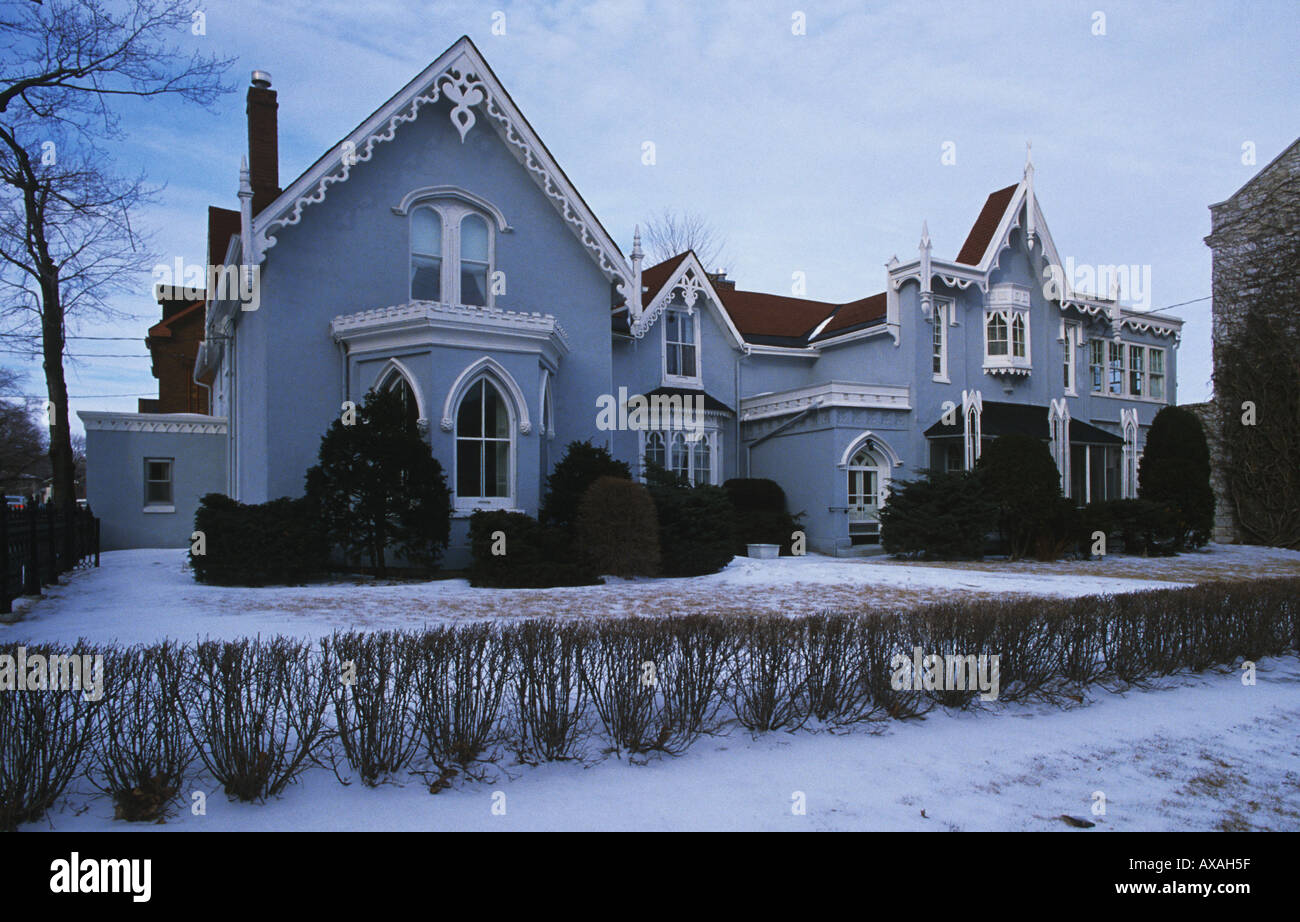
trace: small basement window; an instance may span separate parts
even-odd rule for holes
[[[173,511],[173,459],[155,458],[145,458],[145,482],[144,486],[145,508],[155,511]]]

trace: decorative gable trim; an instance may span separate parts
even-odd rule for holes
[[[742,350],[746,348],[743,338],[730,317],[702,265],[693,252],[688,252],[679,265],[644,307],[639,316],[635,317],[630,326],[633,337],[643,338],[679,292],[688,309],[693,309],[701,294],[705,295],[717,318],[730,335],[734,345]]]
[[[634,317],[640,315],[640,294],[629,281],[634,277],[626,259],[529,125],[468,37],[462,37],[405,87],[309,169],[253,220],[253,263],[260,263],[266,251],[275,245],[278,231],[301,222],[306,207],[323,202],[331,185],[348,181],[356,164],[370,161],[377,146],[393,139],[399,126],[416,120],[421,108],[445,98],[454,104],[449,115],[463,141],[477,121],[476,110],[486,116],[517,161],[522,164],[590,254],[600,270],[627,301]]]

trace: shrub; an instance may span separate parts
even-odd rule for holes
[[[551,761],[583,758],[582,744],[589,735],[590,690],[581,678],[588,667],[592,632],[586,625],[530,620],[504,632],[512,648],[514,671],[511,685],[515,707],[512,746],[521,761]]]
[[[20,824],[37,820],[49,810],[83,768],[95,744],[95,725],[92,710],[97,704],[88,700],[82,690],[66,689],[15,690],[15,673],[1,674],[6,684],[0,687],[0,832],[14,830]],[[88,655],[93,652],[79,645],[72,648],[57,646],[27,647],[26,652],[28,668],[34,667],[34,657],[41,656],[48,665],[51,657]],[[3,651],[12,661],[17,659],[17,651],[11,646]]]
[[[242,504],[222,494],[212,493],[202,496],[195,518],[195,530],[203,534],[203,553],[197,555],[192,544],[189,559],[197,580],[214,584],[256,586],[277,583],[299,582],[326,569],[328,562],[328,542],[312,505],[304,499],[283,498],[260,504]]]
[[[542,526],[538,521],[523,513],[479,510],[470,517],[470,544],[473,558],[469,573],[471,585],[479,587],[510,588],[539,588],[599,584],[603,582],[578,554],[568,533],[558,528]]]
[[[726,566],[735,555],[734,511],[726,491],[713,485],[688,486],[680,483],[659,481],[648,487],[656,508],[659,527],[661,574],[667,576],[695,576],[716,572]]]
[[[1079,514],[1080,542],[1086,556],[1090,555],[1094,536],[1099,531],[1107,536],[1106,553],[1123,553],[1131,555],[1162,556],[1173,553],[1175,524],[1172,510],[1166,505],[1139,499],[1126,499],[1091,503]]]
[[[591,485],[582,499],[577,520],[578,546],[583,557],[595,572],[623,577],[652,576],[658,572],[660,559],[658,525],[654,502],[644,485],[616,477],[602,476]]]
[[[397,391],[369,391],[352,425],[336,419],[321,440],[318,463],[306,473],[306,492],[320,519],[330,542],[350,559],[363,558],[380,576],[386,572],[390,549],[399,553],[410,566],[433,568],[449,542],[451,502],[444,472],[423,435],[408,417]]]
[[[931,559],[981,558],[987,534],[994,526],[995,508],[983,496],[979,479],[969,472],[950,472],[926,471],[921,479],[896,484],[880,514],[882,546],[887,553]]]
[[[131,821],[160,821],[181,791],[189,767],[198,754],[183,717],[181,693],[190,667],[190,649],[170,641],[151,646],[109,651],[105,672],[107,684],[104,698],[95,711],[99,727],[92,782],[115,801],[115,818]]]
[[[332,660],[342,679],[332,685],[332,697],[336,736],[346,761],[366,786],[374,786],[406,767],[418,747],[418,736],[414,724],[416,664],[418,660],[419,645],[406,635],[385,632],[365,633],[339,633],[322,643],[323,655]]]
[[[734,525],[736,536],[735,555],[747,554],[747,545],[754,543],[778,544],[786,554],[791,552],[793,534],[798,528],[798,517],[787,513],[785,493],[773,480],[758,478],[733,478],[722,484],[731,501],[734,511]]]
[[[508,685],[511,660],[508,647],[495,625],[477,624],[459,629],[444,628],[426,631],[421,639],[416,677],[417,705],[416,718],[427,756],[440,769],[440,777],[431,787],[436,792],[453,774],[470,772],[474,763],[490,758],[489,750],[504,734],[497,718]]]
[[[647,619],[618,619],[596,624],[583,678],[613,752],[641,755],[656,751],[665,752],[679,751],[673,724],[666,711],[661,691],[664,666],[669,654],[668,634],[661,622]]]
[[[539,517],[545,524],[571,530],[575,527],[582,497],[596,480],[604,476],[631,480],[628,464],[614,459],[606,448],[592,445],[588,442],[573,441],[567,447],[565,453],[547,478],[545,496]]]
[[[1204,431],[1199,417],[1183,407],[1166,406],[1157,413],[1148,432],[1138,473],[1138,498],[1168,506],[1171,512],[1174,547],[1177,551],[1188,545],[1199,547],[1207,543],[1213,529],[1215,498],[1210,482],[1210,459]]]
[[[324,717],[335,678],[328,659],[313,656],[310,645],[290,638],[278,637],[271,640],[205,641],[197,644],[182,711],[202,761],[228,794],[246,802],[278,795],[308,766],[324,736]]]
[[[997,509],[997,526],[1012,559],[1018,559],[1044,548],[1055,547],[1061,537],[1053,531],[1059,524],[1060,512],[1057,500],[1061,497],[1060,474],[1046,444],[1030,436],[1009,435],[996,438],[984,448],[977,465],[977,473],[985,495]]]
[[[737,719],[742,726],[754,733],[783,729],[796,730],[807,720],[806,662],[800,655],[800,625],[781,617],[753,617],[740,620],[740,644],[731,671],[731,702]]]

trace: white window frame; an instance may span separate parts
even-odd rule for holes
[[[684,442],[687,454],[687,478],[692,485],[699,485],[696,480],[696,457],[695,444],[690,440],[691,430],[685,429],[642,430],[638,434],[638,462],[642,481],[646,479],[647,471],[646,459],[651,438],[660,438],[663,448],[663,469],[676,474],[672,462],[672,453],[675,441],[679,436]],[[717,428],[705,428],[699,438],[709,446],[709,474],[702,484],[719,485],[722,465],[722,431]]]
[[[428,208],[436,212],[441,222],[442,243],[441,272],[441,303],[462,305],[461,278],[461,223],[467,216],[474,215],[483,220],[488,232],[488,259],[486,275],[486,307],[495,307],[495,300],[493,279],[496,265],[495,248],[497,229],[493,216],[478,208],[472,207],[457,199],[436,197],[418,200],[410,206],[408,217],[408,250],[407,273],[409,277],[411,262],[414,256],[412,227],[415,214],[419,209]],[[408,297],[412,297],[408,279]]]
[[[517,491],[518,442],[518,417],[510,389],[490,373],[484,372],[474,376],[460,391],[454,403],[453,430],[452,481],[455,511],[459,514],[469,514],[476,510],[514,510]],[[462,496],[459,490],[459,448],[462,438],[459,431],[460,410],[464,400],[484,380],[494,388],[505,405],[508,418],[508,440],[483,436],[464,438],[475,441],[508,441],[507,478],[507,495],[495,497],[473,496]],[[480,481],[484,473],[480,469]]]
[[[933,304],[931,320],[934,325],[932,333],[930,363],[933,382],[951,383],[949,375],[949,343],[950,339],[949,328],[951,322],[953,301],[936,299]],[[934,365],[936,357],[939,361],[939,370],[935,370]]]
[[[1122,397],[1127,396],[1128,373],[1127,360],[1128,351],[1126,342],[1111,339],[1107,341],[1106,360],[1106,388],[1104,392],[1108,397]],[[1112,372],[1114,368],[1112,351],[1118,347],[1120,357],[1119,370],[1119,390],[1113,389],[1111,382]]]
[[[699,309],[677,306],[670,306],[665,309],[661,319],[661,361],[662,383],[666,385],[687,385],[702,386],[702,313]],[[669,323],[667,318],[673,312],[690,317],[694,333],[695,367],[695,375],[691,376],[669,374],[667,358],[670,344],[668,338]],[[670,345],[680,346],[689,345],[689,343],[674,342]]]
[[[1167,358],[1166,349],[1159,347],[1147,346],[1146,376],[1149,398],[1161,402],[1167,402],[1168,386]],[[1161,391],[1159,395],[1155,394],[1152,384],[1155,376],[1153,359],[1158,354],[1160,358],[1160,367],[1159,378],[1161,382]]]
[[[1089,357],[1088,369],[1089,389],[1091,394],[1105,395],[1107,384],[1107,355],[1106,340],[1099,338],[1093,338],[1088,341]],[[1100,354],[1100,362],[1095,364],[1092,362],[1094,345]],[[1099,369],[1095,385],[1093,372],[1094,368]]]
[[[175,513],[175,459],[167,457],[145,457],[143,473],[143,511],[147,513]],[[159,501],[151,500],[149,496],[149,486],[154,483],[163,483],[167,485],[168,499]],[[166,464],[167,476],[165,480],[155,480],[150,478],[150,468],[152,464]]]
[[[1072,321],[1063,321],[1063,369],[1065,373],[1063,377],[1064,391],[1066,395],[1077,396],[1077,348],[1080,326],[1078,322]]]

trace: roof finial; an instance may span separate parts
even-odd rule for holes
[[[1032,141],[1027,139],[1026,144],[1026,159],[1024,171],[1024,174],[1026,178],[1030,177],[1034,171],[1034,167],[1032,161]]]
[[[922,315],[928,319],[931,315],[932,307],[931,247],[931,242],[928,231],[928,222],[923,220],[922,234],[919,249],[919,263],[918,267],[921,290],[921,299]]]
[[[638,224],[634,228],[633,244],[631,256],[634,260],[641,259],[644,255],[642,251],[641,238]]]

